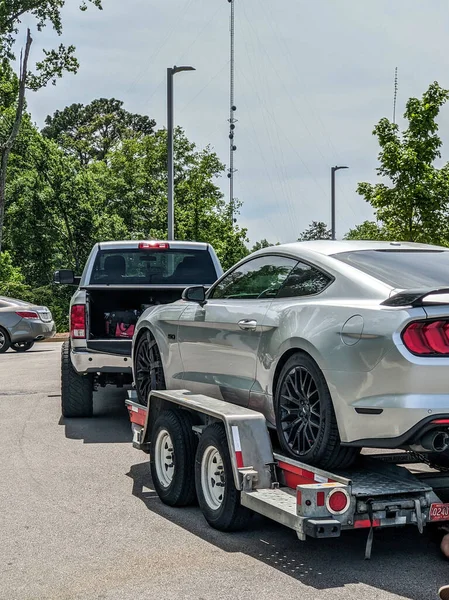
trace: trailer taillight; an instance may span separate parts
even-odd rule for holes
[[[86,318],[85,305],[79,304],[81,305],[74,305],[71,307],[70,320],[70,334],[71,338],[76,339],[86,339]]]
[[[327,507],[329,511],[333,514],[340,514],[344,512],[349,508],[350,502],[350,498],[349,494],[345,491],[340,489],[333,489],[329,494],[327,501]]]
[[[409,351],[416,355],[428,356],[429,355],[449,355],[449,320],[438,320],[429,323],[425,321],[413,322],[406,327],[402,334],[402,339],[404,344]]]

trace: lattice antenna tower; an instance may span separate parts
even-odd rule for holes
[[[394,88],[394,92],[393,113],[393,123],[396,124],[396,108],[397,102],[398,82],[398,67],[395,68]]]
[[[231,6],[230,25],[230,95],[229,134],[230,150],[228,174],[229,182],[229,198],[231,222],[234,225],[234,209],[235,205],[234,188],[234,173],[237,171],[234,167],[234,154],[237,149],[235,142],[235,132],[237,120],[235,117],[235,112],[237,108],[235,104],[235,9],[235,0],[228,0]]]

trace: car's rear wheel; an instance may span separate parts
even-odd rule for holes
[[[8,332],[4,329],[5,328],[0,327],[0,354],[6,352],[10,346],[10,340]]]
[[[341,447],[337,423],[331,397],[324,376],[314,361],[308,355],[298,352],[291,356],[282,368],[276,387],[275,398],[276,426],[280,445],[287,454],[305,463],[326,468],[339,468],[351,466],[358,455],[359,449]]]
[[[35,342],[34,341],[30,341],[26,342],[27,341],[23,341],[21,342],[11,343],[11,348],[15,351],[20,353],[21,352],[25,352],[29,350],[33,347]]]
[[[73,367],[70,357],[70,342],[64,342],[62,345],[61,358],[61,407],[63,416],[69,418],[81,418],[92,417],[93,413],[93,386],[94,382],[92,374],[81,375],[77,373]]]
[[[139,339],[136,347],[134,363],[134,373],[136,390],[139,404],[146,406],[148,402],[148,397],[151,390],[157,390],[166,388],[162,362],[160,352],[156,342],[149,331],[145,331]]]

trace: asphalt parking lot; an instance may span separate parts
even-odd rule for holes
[[[383,600],[398,598],[421,600],[434,598],[439,585],[449,582],[449,564],[440,557],[436,544],[413,529],[376,532],[372,561],[363,561],[366,533],[362,531],[347,533],[337,540],[298,542],[294,533],[261,518],[255,518],[247,532],[236,534],[223,534],[209,528],[197,508],[172,509],[162,505],[153,490],[145,456],[132,448],[123,391],[109,389],[98,393],[96,415],[90,420],[63,420],[60,415],[59,357],[60,343],[44,343],[25,354],[9,352],[0,357],[0,599],[131,599],[196,600],[223,599],[262,600],[276,598],[288,600],[345,599]]]

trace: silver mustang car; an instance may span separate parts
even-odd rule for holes
[[[19,300],[0,296],[0,354],[6,352],[10,347],[17,352],[24,352],[32,348],[35,342],[46,338],[53,337],[56,331],[55,326],[50,310],[44,306],[38,306]]]
[[[279,443],[284,452],[305,462],[329,468],[350,466],[362,447],[411,449],[423,453],[443,452],[449,448],[449,249],[412,243],[315,241],[288,244],[267,248],[252,254],[232,268],[207,290],[201,287],[186,288],[181,301],[148,309],[139,320],[133,342],[133,366],[136,389],[141,403],[145,404],[151,388],[186,389],[252,408],[264,414],[270,426],[276,429]]]

